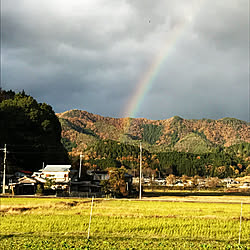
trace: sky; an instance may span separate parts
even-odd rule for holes
[[[56,113],[74,109],[84,110],[104,116],[117,117],[142,117],[155,120],[168,118],[177,115],[187,119],[199,119],[203,118],[218,119],[225,117],[234,117],[242,120],[249,121],[249,12],[249,0],[163,0],[159,1],[151,0],[37,0],[1,0],[1,87],[6,90],[24,91],[41,102],[45,102],[51,105]]]

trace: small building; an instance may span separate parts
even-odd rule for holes
[[[239,186],[239,188],[248,189],[250,189],[250,182],[244,182],[243,185]]]
[[[101,186],[97,184],[91,183],[91,181],[71,181],[71,192],[86,193],[100,193],[101,191]]]
[[[175,183],[175,186],[183,187],[184,185],[182,181],[181,180],[177,180]]]
[[[161,178],[157,178],[156,180],[155,178],[155,183],[157,183],[159,185],[166,185],[166,180]]]
[[[109,176],[108,171],[99,171],[91,170],[87,170],[87,174],[91,176],[92,176],[94,182],[95,181],[99,182],[101,181],[110,179],[109,178]]]
[[[12,183],[10,184],[11,188],[14,192],[15,194],[20,195],[31,195],[35,194],[37,189],[37,185],[40,184],[42,187],[46,181],[47,180],[37,177],[39,178],[33,177],[29,177],[25,176],[20,178],[19,178],[17,183]]]
[[[69,183],[70,181],[70,171],[71,165],[47,165],[42,171],[40,175],[41,178],[47,179],[51,179],[55,181],[57,183]]]

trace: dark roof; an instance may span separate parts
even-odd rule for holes
[[[27,174],[32,174],[32,172],[30,171],[22,170],[20,170],[16,172],[19,172]]]
[[[95,170],[97,171],[93,170],[87,170],[87,173],[91,175],[98,174],[108,174],[108,171],[104,171],[103,169],[103,171]]]

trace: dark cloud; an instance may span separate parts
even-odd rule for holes
[[[163,48],[178,27],[182,27],[175,40],[168,49],[160,69],[155,77],[151,88],[144,96],[143,102],[136,115],[152,119],[163,119],[178,115],[188,118],[218,118],[230,116],[249,121],[249,0],[223,0],[219,1],[197,0],[142,1],[136,0],[98,0],[88,1],[44,0],[38,3],[32,0],[2,1],[1,15],[2,27],[1,33],[2,37],[2,86],[7,89],[20,90],[24,89],[40,101],[50,103],[57,113],[75,108],[107,116],[121,117],[136,90],[138,84],[154,62],[156,57],[163,52]]]

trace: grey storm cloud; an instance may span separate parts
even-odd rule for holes
[[[56,113],[71,109],[80,109],[106,116],[121,117],[127,116],[126,107],[132,98],[139,82],[152,65],[156,57],[163,53],[162,49],[180,23],[183,27],[175,41],[171,44],[148,92],[144,95],[142,104],[135,115],[152,119],[165,119],[177,114],[185,118],[209,118],[216,119],[229,116],[249,121],[249,0],[189,0],[168,0],[164,1],[140,0],[95,0],[89,1],[45,0],[41,1],[25,0],[2,0],[1,5],[1,44],[2,66],[1,84],[4,89],[24,90],[33,96],[40,102],[46,102],[53,106]]]

